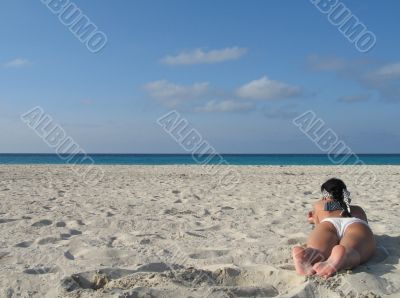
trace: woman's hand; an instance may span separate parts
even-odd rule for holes
[[[309,211],[308,213],[307,220],[310,224],[315,224],[314,216],[313,211]]]

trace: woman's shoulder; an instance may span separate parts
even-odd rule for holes
[[[319,206],[324,204],[324,200],[322,199],[320,199],[312,204],[315,206]]]
[[[313,205],[316,211],[317,210],[324,210],[325,203],[327,203],[327,201],[323,199],[319,199],[321,200],[316,201]]]

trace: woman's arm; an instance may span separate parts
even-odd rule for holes
[[[308,212],[308,214],[307,221],[311,224],[319,224],[318,211],[320,208],[320,201],[317,201],[317,202],[313,204],[313,210]]]
[[[314,222],[315,224],[319,224],[320,222],[318,214],[319,214],[322,209],[323,211],[323,209],[322,205],[324,204],[320,199],[319,201],[315,202],[313,206],[313,216]]]
[[[360,206],[351,206],[351,211],[352,215],[365,221],[368,222],[366,213],[365,212]]]
[[[310,224],[315,224],[314,216],[314,212],[313,211],[309,211],[308,213],[307,220]]]

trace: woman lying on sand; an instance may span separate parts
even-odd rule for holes
[[[351,269],[368,260],[373,254],[375,250],[375,240],[372,232],[368,225],[366,214],[362,208],[358,206],[350,206],[350,194],[347,190],[346,185],[340,179],[332,178],[325,182],[321,187],[323,198],[314,204],[314,210],[309,212],[308,216],[308,220],[311,224],[315,224],[315,228],[309,236],[306,248],[298,246],[293,248],[292,253],[295,266],[297,273],[304,275],[317,275],[327,278],[331,276],[337,271],[341,269]]]

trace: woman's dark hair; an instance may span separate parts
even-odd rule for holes
[[[345,184],[342,180],[336,178],[332,178],[328,180],[321,186],[321,193],[324,189],[325,190],[331,194],[333,199],[334,200],[338,202],[343,209],[343,211],[342,215],[345,217],[351,217],[351,213],[347,210],[347,207],[345,201],[344,203],[343,190],[347,190],[347,188]]]

